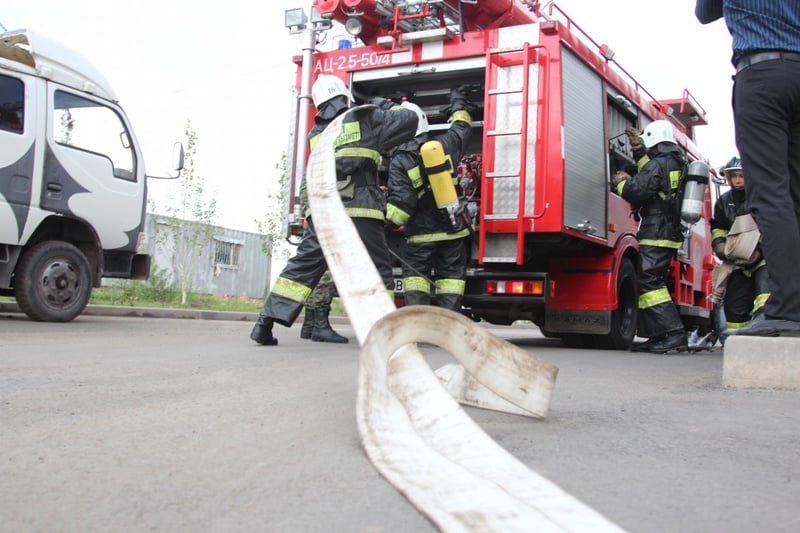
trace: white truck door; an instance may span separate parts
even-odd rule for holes
[[[141,155],[135,147],[135,139],[122,110],[110,102],[52,83],[48,83],[47,141],[40,206],[44,209],[87,221],[97,234],[103,250],[135,251],[139,232],[143,225],[145,210],[145,179]]]

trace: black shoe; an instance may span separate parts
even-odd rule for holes
[[[251,332],[250,337],[252,340],[261,345],[277,345],[278,341],[274,338],[272,334],[273,320],[268,318],[263,318],[259,317]]]
[[[315,342],[345,343],[349,342],[348,338],[343,336],[339,334],[330,327],[328,330],[322,330],[314,329],[314,332],[312,333],[311,340]]]
[[[630,348],[630,352],[648,352],[650,346],[663,339],[663,337],[658,337],[656,338],[646,340],[648,341],[639,342],[632,344]]]
[[[639,345],[637,350],[632,347],[632,351],[637,351],[641,352],[665,354],[671,351],[688,351],[688,341],[685,331],[677,331],[668,334],[656,340],[647,341]]]
[[[325,305],[321,305],[315,310],[314,319],[314,326],[311,336],[311,340],[315,342],[348,343],[348,339],[334,331],[331,326],[329,320],[330,307]]]
[[[731,334],[741,336],[786,337],[800,337],[800,322],[789,320],[761,318],[757,317],[748,325],[740,329],[732,331]]]

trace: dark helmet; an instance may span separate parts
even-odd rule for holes
[[[734,170],[742,170],[742,165],[741,160],[738,156],[734,156],[720,169],[720,173],[727,178],[727,172]]]
[[[733,172],[731,171],[742,171],[742,165],[741,160],[738,156],[734,156],[720,169],[720,173],[726,178],[728,185],[735,189],[733,186],[731,179]],[[742,188],[740,185],[738,188],[740,191]]]

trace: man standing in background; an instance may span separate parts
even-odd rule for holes
[[[800,278],[795,270],[800,263],[800,0],[697,0],[695,14],[701,23],[706,24],[723,17],[732,36],[733,62],[735,70],[732,102],[737,145],[747,179],[746,194],[748,207],[762,234],[762,249],[769,271],[771,294],[765,305],[763,315],[738,331],[737,335],[768,336],[800,336]]]

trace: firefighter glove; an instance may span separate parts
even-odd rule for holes
[[[611,185],[612,189],[616,189],[616,188],[621,182],[626,180],[631,177],[627,172],[619,170],[619,171],[615,172],[611,179]]]
[[[634,151],[642,149],[644,146],[641,137],[640,131],[636,128],[632,127],[627,127],[625,133],[628,138],[631,149]]]
[[[470,87],[466,85],[462,85],[451,89],[450,94],[450,112],[452,113],[460,110],[464,110],[469,112],[474,109],[474,106],[469,103],[469,91]]]
[[[390,100],[382,97],[373,97],[369,102],[370,104],[375,105],[379,108],[383,110],[389,110],[397,105]]]

